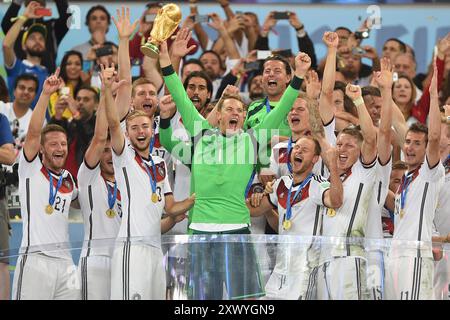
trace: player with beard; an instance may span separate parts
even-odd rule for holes
[[[402,183],[395,195],[395,199],[388,197],[386,203],[387,207],[394,212],[394,232],[393,239],[389,253],[388,270],[386,284],[386,297],[390,299],[413,300],[434,299],[433,285],[434,269],[433,253],[431,243],[433,239],[435,211],[438,205],[439,194],[445,180],[445,170],[440,158],[441,119],[439,108],[437,81],[438,75],[435,60],[433,76],[430,87],[430,99],[429,128],[421,124],[413,124],[407,132],[403,149],[408,167],[408,173],[402,178]]]
[[[193,204],[195,200],[195,194],[181,202],[175,202],[173,198],[167,175],[167,169],[163,159],[150,155],[150,143],[152,135],[153,118],[141,111],[131,111],[126,119],[126,134],[122,132],[118,112],[111,100],[111,89],[114,76],[114,66],[108,70],[108,76],[103,79],[105,87],[107,121],[110,128],[113,165],[118,188],[121,192],[121,202],[123,210],[122,222],[118,234],[118,244],[113,253],[112,268],[111,299],[164,299],[166,290],[163,257],[161,249],[161,233],[165,232],[175,224]],[[163,209],[170,216],[161,220]]]
[[[250,215],[245,200],[248,188],[254,177],[259,145],[267,145],[269,138],[265,131],[278,127],[289,111],[298,93],[303,78],[310,66],[311,60],[306,54],[300,52],[296,59],[296,75],[282,97],[279,108],[269,114],[259,126],[248,132],[242,130],[245,117],[245,109],[240,97],[235,95],[223,97],[217,105],[219,128],[214,128],[199,114],[174,71],[167,50],[167,44],[163,41],[160,51],[160,63],[166,86],[169,90],[186,127],[192,138],[191,146],[173,138],[169,119],[164,116],[161,122],[161,141],[174,155],[183,159],[185,163],[190,163],[192,169],[191,188],[199,197],[189,215],[189,234],[249,234]],[[190,298],[203,299],[223,299],[223,282],[226,282],[229,299],[241,299],[260,296],[264,294],[253,245],[209,243],[193,244],[190,251],[189,264],[191,278],[188,285],[188,294]],[[248,259],[244,267],[233,259],[244,256]],[[176,151],[181,148],[181,152]]]
[[[69,172],[63,169],[67,158],[68,150],[67,135],[62,127],[55,125],[48,125],[42,129],[46,110],[51,96],[61,85],[58,68],[54,75],[50,76],[44,83],[41,95],[32,116],[23,148],[20,154],[19,167],[19,188],[21,208],[23,223],[23,233],[20,254],[14,276],[13,295],[14,299],[65,299],[70,300],[79,299],[79,290],[67,283],[77,283],[77,277],[76,268],[73,264],[70,248],[66,247],[69,242],[69,223],[68,216],[70,207],[77,195],[77,189],[73,178]]]
[[[376,132],[361,95],[360,87],[348,84],[345,92],[353,101],[358,110],[362,133],[354,128],[346,128],[339,133],[336,144],[338,153],[338,170],[344,187],[344,197],[342,206],[337,210],[329,208],[323,218],[323,237],[340,237],[342,242],[333,245],[323,244],[321,254],[318,281],[318,297],[323,300],[338,299],[365,299],[367,294],[365,279],[365,257],[364,248],[360,245],[346,242],[349,237],[359,237],[364,238],[368,214],[369,201],[373,194],[373,189],[376,172],[377,145]]]
[[[44,24],[37,23],[33,24],[29,27],[28,31],[23,34],[22,40],[22,47],[26,55],[26,59],[22,60],[18,59],[14,51],[14,47],[22,27],[28,19],[33,19],[40,18],[33,11],[41,5],[36,2],[31,2],[26,8],[24,14],[14,23],[5,36],[3,43],[4,62],[8,77],[7,78],[10,96],[12,99],[14,85],[16,78],[23,73],[33,73],[38,77],[39,85],[36,96],[31,106],[33,110],[41,91],[43,84],[48,75],[47,69],[41,64],[46,48],[46,44],[47,30]]]
[[[314,138],[306,136],[297,140],[289,154],[289,161],[292,167],[292,174],[278,178],[273,186],[273,191],[268,194],[256,194],[252,197],[249,208],[252,215],[265,214],[269,223],[274,230],[278,230],[278,234],[283,235],[302,236],[306,238],[303,243],[295,243],[293,248],[290,244],[279,244],[277,255],[277,263],[271,276],[266,286],[267,298],[272,299],[314,299],[314,293],[318,264],[319,253],[318,246],[308,241],[308,237],[321,235],[322,212],[325,207],[337,209],[342,205],[343,193],[342,183],[338,173],[336,148],[327,149],[327,163],[330,170],[330,182],[321,176],[313,173],[313,168],[319,159],[321,151],[319,142]],[[272,209],[279,211],[274,213]]]

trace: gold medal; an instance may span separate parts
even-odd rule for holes
[[[114,218],[116,214],[114,210],[113,209],[109,209],[105,211],[107,212],[106,213],[107,217],[112,218]]]
[[[51,215],[53,213],[54,209],[52,206],[53,205],[48,204],[45,208],[45,210],[46,214]]]
[[[285,220],[283,223],[283,227],[285,230],[289,230],[291,228],[292,224],[290,220]]]
[[[158,197],[156,193],[153,193],[151,197],[151,199],[153,203],[157,203],[158,201]]]
[[[334,217],[336,215],[336,211],[334,209],[330,208],[328,208],[327,211],[327,215],[330,217]]]
[[[400,218],[402,219],[403,218],[405,214],[404,209],[401,209],[400,212]]]

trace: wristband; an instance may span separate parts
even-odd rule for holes
[[[303,24],[299,27],[294,29],[297,31],[297,32],[304,29],[304,25]]]
[[[353,101],[353,102],[356,107],[362,106],[360,105],[364,105],[364,101],[362,97],[360,97],[354,100]]]
[[[28,19],[26,16],[22,15],[15,17],[10,19],[11,22],[14,22],[18,20],[27,21]]]

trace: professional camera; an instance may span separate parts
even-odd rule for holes
[[[12,167],[12,172],[8,171],[5,167],[0,168],[0,199],[4,198],[6,194],[6,187],[11,186],[13,185],[17,187],[18,185],[19,180],[18,175],[18,163],[15,163]]]

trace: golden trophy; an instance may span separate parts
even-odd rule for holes
[[[182,17],[181,11],[178,5],[174,4],[167,4],[162,7],[159,11],[154,21],[152,30],[149,38],[145,45],[141,46],[141,52],[145,55],[152,58],[158,58],[159,54],[159,45],[164,41],[168,39],[174,32],[178,26],[181,21]]]

